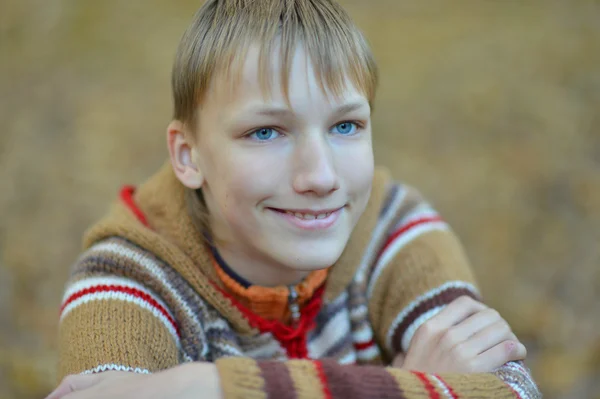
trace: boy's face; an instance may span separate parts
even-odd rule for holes
[[[217,246],[225,260],[241,275],[256,284],[266,285],[291,284],[311,271],[328,267],[337,261],[369,199],[374,169],[371,136],[370,109],[368,100],[353,87],[347,87],[338,99],[323,93],[303,49],[297,48],[290,71],[289,97],[291,106],[287,105],[278,80],[273,78],[271,98],[264,98],[258,80],[258,49],[251,50],[245,63],[240,82],[232,91],[217,78],[199,110],[196,142],[192,159],[203,179],[202,190],[209,210],[212,231],[216,239],[226,242]],[[279,58],[272,56],[274,76],[279,76]]]

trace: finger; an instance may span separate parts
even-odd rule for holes
[[[503,319],[488,326],[476,333],[464,343],[464,348],[469,356],[475,356],[480,354],[505,341],[514,341],[520,344],[508,325]]]
[[[430,320],[437,328],[444,331],[460,323],[470,316],[487,308],[484,304],[467,296],[461,296],[452,302]]]
[[[100,373],[96,374],[76,375],[70,375],[64,378],[57,388],[50,394],[45,399],[61,399],[66,395],[73,392],[83,390],[88,388],[96,384],[102,380],[106,376],[102,375],[105,373]]]
[[[487,308],[470,316],[450,329],[448,332],[456,337],[459,343],[467,340],[476,334],[499,322],[505,322],[496,310],[489,308]]]
[[[439,343],[442,350],[447,351],[451,351],[460,345],[461,350],[464,351],[466,347],[469,350],[465,353],[471,356],[475,356],[483,351],[475,352],[474,347],[474,343],[471,339],[474,335],[494,324],[497,320],[490,315],[488,311],[489,309],[485,309],[470,316],[458,324],[446,330],[441,337]],[[494,342],[493,345],[497,344],[499,342]],[[486,349],[492,348],[489,345]]]
[[[527,351],[524,345],[516,341],[507,340],[498,344],[477,356],[475,360],[475,367],[483,372],[490,372],[510,361],[524,360],[526,356]]]

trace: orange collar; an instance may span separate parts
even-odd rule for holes
[[[283,322],[287,324],[291,316],[288,297],[289,298],[290,290],[287,286],[267,287],[252,285],[245,287],[220,266],[219,262],[213,256],[213,263],[215,270],[225,289],[239,302],[248,309],[257,315],[268,320],[275,320]],[[309,301],[318,288],[322,286],[327,277],[328,271],[327,269],[312,271],[305,279],[294,287],[298,296],[297,301],[300,308]]]

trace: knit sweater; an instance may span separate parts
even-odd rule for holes
[[[138,189],[126,187],[106,217],[85,232],[84,251],[73,267],[61,307],[59,337],[59,376],[114,370],[151,373],[191,361],[216,362],[224,398],[483,398],[537,398],[541,396],[527,369],[519,362],[511,362],[492,373],[460,374],[431,374],[387,367],[396,354],[406,351],[415,332],[422,324],[459,296],[466,295],[481,299],[463,250],[448,226],[413,188],[393,182],[385,170],[377,169],[369,202],[339,260],[329,269],[326,281],[300,309],[300,320],[292,326],[258,316],[225,289],[214,265],[214,260],[187,212],[183,188],[168,164]]]

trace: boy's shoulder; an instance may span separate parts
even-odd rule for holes
[[[72,277],[79,275],[113,274],[135,279],[140,278],[140,272],[143,268],[150,269],[165,269],[164,263],[158,259],[149,251],[121,236],[111,236],[95,242],[85,249],[80,255],[73,265],[71,273]]]

